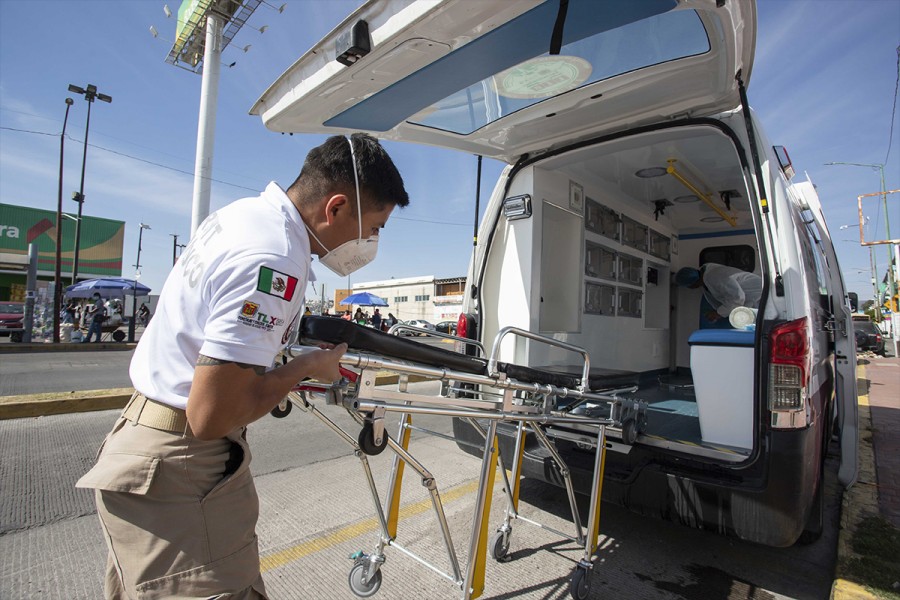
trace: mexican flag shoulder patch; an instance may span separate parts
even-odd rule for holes
[[[298,283],[298,279],[287,274],[275,270],[268,267],[262,266],[260,269],[258,281],[257,290],[267,294],[281,298],[287,301],[291,301],[293,297]]]

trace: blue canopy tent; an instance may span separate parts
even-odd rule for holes
[[[124,299],[126,295],[141,296],[150,295],[150,288],[133,280],[121,278],[96,278],[98,279],[85,280],[66,287],[65,296],[71,298],[90,298],[96,292],[105,298],[112,298]]]
[[[376,295],[366,292],[360,292],[349,296],[340,302],[341,305],[353,305],[366,306],[387,307],[388,303],[386,300]]]

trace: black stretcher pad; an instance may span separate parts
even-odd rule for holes
[[[422,343],[412,339],[392,335],[339,318],[320,316],[304,316],[300,323],[300,338],[307,341],[336,344],[347,343],[350,349],[373,353],[386,357],[479,375],[487,375],[487,359],[463,354]],[[554,372],[500,362],[497,366],[498,370],[517,380],[573,389],[579,386],[580,377],[568,373]],[[624,374],[630,381],[634,374],[619,372],[605,372],[596,377],[592,368],[589,384],[591,389],[603,389],[619,383],[609,383],[609,377],[612,373],[615,379],[621,379]]]

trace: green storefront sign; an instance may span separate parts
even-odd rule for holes
[[[45,210],[0,203],[0,253],[27,256],[29,243],[37,244],[38,254],[38,272],[42,275],[55,273],[56,251],[56,211]],[[105,276],[121,276],[125,222],[108,219],[83,216],[80,239],[78,278],[87,278]],[[61,273],[71,275],[74,256],[76,216],[65,213],[62,222],[61,260]]]

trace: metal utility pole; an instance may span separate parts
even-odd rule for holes
[[[133,297],[132,306],[131,317],[129,321],[128,334],[128,342],[133,343],[135,339],[136,300],[137,286],[137,280],[140,268],[140,260],[142,241],[142,234],[144,229],[152,229],[149,225],[140,222],[139,229],[139,239],[135,268],[134,283],[132,297]]]
[[[82,211],[84,199],[84,187],[87,151],[91,109],[93,102],[97,99],[109,103],[112,101],[112,97],[98,92],[97,87],[92,84],[88,84],[86,88],[83,88],[70,84],[67,89],[72,92],[84,95],[85,99],[88,103],[84,141],[83,160],[82,164],[80,186],[79,191],[73,194],[73,198],[78,204],[78,219],[76,223],[75,246],[72,274],[72,284],[76,283],[78,271],[82,215]]]
[[[884,171],[884,165],[879,163],[875,164],[848,162],[840,162],[839,161],[824,163],[827,165],[842,165],[873,168],[880,170],[881,192],[885,217],[886,239],[891,239],[887,199],[887,192],[885,184]],[[887,243],[888,259],[888,279],[887,290],[889,305],[893,310],[893,297],[896,292],[896,284],[894,274],[894,264],[893,259],[894,251],[891,243]],[[872,256],[873,270],[875,267],[874,253]],[[876,297],[876,304],[879,299]],[[873,273],[877,275],[877,271]]]
[[[206,40],[204,52],[197,145],[192,208],[191,235],[195,234],[200,225],[209,213],[218,89],[221,67],[222,33],[223,19],[212,10],[206,15]]]
[[[221,55],[261,3],[281,13],[285,5],[277,8],[261,0],[205,0],[201,2],[183,2],[177,14],[176,37],[165,62],[198,73],[202,72],[201,94],[192,206],[191,235],[195,233],[199,226],[209,213],[218,87],[221,65]],[[249,26],[263,34],[267,26],[259,28]],[[166,7],[166,17],[173,17],[172,12]],[[151,26],[151,34],[157,35],[155,28]]]
[[[55,272],[54,283],[54,322],[53,343],[60,343],[60,329],[59,316],[62,310],[61,301],[63,287],[61,280],[61,257],[63,178],[64,144],[69,110],[74,103],[73,98],[65,98],[66,109],[62,131],[60,137],[60,149],[58,195],[56,222]]]

